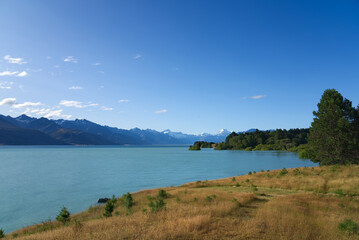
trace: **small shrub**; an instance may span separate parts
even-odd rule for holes
[[[119,211],[115,211],[115,216],[119,216],[120,214],[120,212]]]
[[[235,203],[239,201],[235,198],[233,198],[232,201],[233,202]]]
[[[12,236],[14,238],[18,237],[20,235],[17,233],[13,233]]]
[[[246,182],[249,183],[251,181],[248,179],[246,179]]]
[[[267,172],[270,172],[270,170],[267,170]]]
[[[264,172],[263,168],[261,171],[260,169],[260,172]]]
[[[204,199],[208,202],[210,202],[214,199],[210,196],[208,196]]]
[[[248,175],[252,175],[252,173],[253,172],[249,171]]]
[[[161,210],[165,209],[165,205],[166,205],[164,201],[163,202],[163,198],[158,198],[154,201],[151,201],[148,206],[150,207],[152,212],[157,212]]]
[[[113,210],[114,212],[114,205],[115,203],[112,199],[110,200],[106,203],[105,209],[105,213],[104,211],[103,216],[107,217],[111,217],[112,215]]]
[[[127,194],[123,194],[121,201],[125,208],[130,209],[133,205],[133,200],[132,195],[128,192]]]
[[[284,175],[288,174],[288,170],[284,168],[283,168],[280,173],[280,176],[284,176]]]
[[[212,198],[216,198],[216,195],[214,194],[211,195]]]
[[[198,200],[195,196],[194,201],[195,202],[199,201]]]
[[[235,182],[236,180],[234,176],[232,179],[232,182]]]
[[[68,211],[66,207],[63,207],[60,211],[56,218],[56,220],[64,224],[68,222],[70,219],[70,212]]]
[[[253,171],[253,174],[256,174],[256,171]]]
[[[251,184],[252,191],[258,191],[258,189],[255,185]]]
[[[358,224],[354,222],[350,219],[346,218],[348,219],[346,219],[342,222],[340,222],[338,226],[339,230],[344,231],[350,234],[357,234],[358,232]]]
[[[147,212],[147,208],[143,208],[142,211],[142,213],[146,213]]]
[[[296,169],[293,170],[293,174],[296,176],[301,174],[300,170],[296,168]]]
[[[240,184],[237,182],[235,186],[238,187],[240,187]]]
[[[161,189],[160,189],[157,195],[157,198],[162,199],[164,199],[168,197],[168,195],[165,190]]]
[[[343,197],[344,195],[343,191],[340,189],[337,190],[333,192],[339,196],[339,197]]]
[[[1,228],[0,229],[0,238],[4,238],[5,236],[4,230]]]
[[[178,203],[182,202],[181,201],[181,200],[178,196],[176,199],[177,204]]]

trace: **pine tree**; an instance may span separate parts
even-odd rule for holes
[[[318,110],[313,112],[315,117],[311,125],[310,132],[308,139],[310,150],[310,157],[313,162],[317,162],[321,165],[355,163],[357,160],[354,153],[358,147],[356,141],[355,121],[356,109],[352,107],[352,103],[348,100],[343,98],[341,94],[334,89],[329,89],[324,92],[320,101],[318,104]]]

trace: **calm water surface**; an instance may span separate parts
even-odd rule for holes
[[[32,224],[38,223],[49,218],[54,219],[60,208],[66,206],[73,213],[87,209],[90,205],[94,205],[100,197],[120,196],[124,193],[137,191],[142,189],[178,185],[188,182],[199,180],[223,178],[260,170],[287,168],[317,165],[307,160],[300,160],[296,154],[288,152],[262,151],[251,152],[243,151],[215,151],[211,149],[205,149],[201,151],[187,151],[188,147],[180,146],[92,147],[66,146],[17,146],[9,147],[0,146],[0,227],[7,232]]]

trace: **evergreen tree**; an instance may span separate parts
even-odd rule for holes
[[[356,110],[352,107],[352,103],[348,100],[343,98],[341,94],[334,89],[329,89],[324,92],[320,101],[318,104],[318,110],[313,112],[315,117],[311,125],[310,132],[308,136],[310,151],[310,157],[313,162],[318,162],[322,165],[335,164],[358,163],[357,158],[354,153],[359,146],[356,142],[357,136],[355,129],[355,121]]]
[[[67,209],[66,207],[63,207],[59,213],[56,218],[56,220],[63,223],[64,224],[70,220],[70,213]]]

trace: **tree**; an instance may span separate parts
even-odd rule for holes
[[[63,207],[59,213],[56,218],[56,220],[63,223],[64,224],[70,220],[70,213],[67,209],[66,207]]]
[[[104,211],[103,216],[107,217],[111,217],[115,207],[115,202],[116,204],[117,200],[114,195],[113,195],[112,199],[108,200],[105,207],[105,213]]]
[[[122,202],[124,206],[128,209],[130,209],[133,205],[133,200],[132,195],[128,192],[127,194],[123,194],[122,198]]]
[[[318,105],[318,110],[313,112],[314,119],[311,125],[310,132],[308,136],[309,152],[310,157],[313,162],[317,162],[321,165],[354,163],[358,163],[358,159],[355,155],[355,149],[359,147],[356,142],[357,135],[355,129],[355,123],[356,109],[352,107],[352,103],[348,100],[343,98],[341,94],[334,89],[326,89],[324,92]]]

